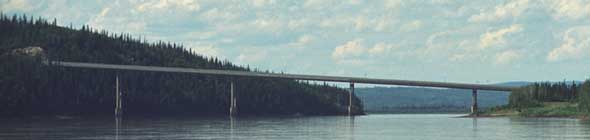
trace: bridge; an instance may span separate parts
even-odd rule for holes
[[[352,97],[354,93],[354,84],[357,83],[371,84],[392,85],[414,86],[427,87],[449,88],[464,89],[468,89],[472,90],[472,98],[471,113],[476,116],[478,107],[477,102],[477,90],[504,91],[513,91],[513,87],[498,86],[494,85],[474,84],[443,82],[421,81],[389,79],[381,79],[369,78],[351,77],[333,76],[315,75],[272,73],[253,72],[229,70],[201,69],[195,68],[169,67],[152,66],[130,65],[105,64],[95,63],[72,62],[56,61],[52,61],[50,62],[45,62],[49,65],[78,68],[102,69],[121,70],[139,71],[160,72],[183,73],[188,73],[210,75],[217,75],[241,77],[252,77],[273,78],[299,80],[325,81],[334,82],[341,82],[350,83],[349,88],[349,94],[348,115],[352,115]],[[230,116],[236,114],[237,101],[234,95],[234,84],[232,80],[230,87]],[[121,94],[118,89],[118,76],[116,84],[117,83],[115,116],[119,116],[121,113],[121,107],[122,102],[121,98]]]

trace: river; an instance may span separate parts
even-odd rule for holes
[[[559,140],[570,139],[590,139],[590,122],[575,119],[559,118],[457,118],[463,114],[376,114],[355,117],[339,116],[285,117],[239,117],[235,118],[223,117],[215,118],[211,117],[207,118],[170,117],[160,118],[128,118],[123,120],[107,119],[61,119],[0,120],[0,139],[135,139],[282,139],[295,140],[308,139],[369,140],[373,139],[378,140],[392,139],[409,140],[471,140],[475,139],[490,140],[506,139],[517,140],[528,140],[551,139]]]

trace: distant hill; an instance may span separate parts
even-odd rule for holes
[[[469,111],[471,104],[471,90],[455,89],[433,88],[407,87],[373,87],[369,88],[356,88],[356,95],[364,102],[365,111],[370,112],[392,112],[396,113],[413,112],[465,112]],[[508,92],[490,91],[482,91],[478,91],[478,102],[480,108],[488,108],[501,105],[504,105],[508,103]],[[499,83],[494,85],[508,86],[515,87],[527,85],[531,82],[518,81],[520,82],[513,82]]]

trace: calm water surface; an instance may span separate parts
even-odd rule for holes
[[[47,120],[0,120],[0,139],[291,139],[295,140],[306,139],[355,139],[359,140],[374,139],[378,140],[389,139],[412,140],[460,140],[483,139],[495,140],[500,139],[528,140],[549,139],[561,140],[566,139],[590,139],[590,122],[582,121],[575,119],[551,118],[529,118],[525,119],[509,118],[456,118],[458,114],[383,114],[352,117],[342,116],[306,117],[269,117],[225,118],[189,118],[129,119],[121,120],[107,119],[97,119]]]

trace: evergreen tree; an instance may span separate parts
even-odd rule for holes
[[[578,100],[578,106],[579,110],[586,113],[590,113],[590,80],[586,80],[581,86],[579,93]]]

